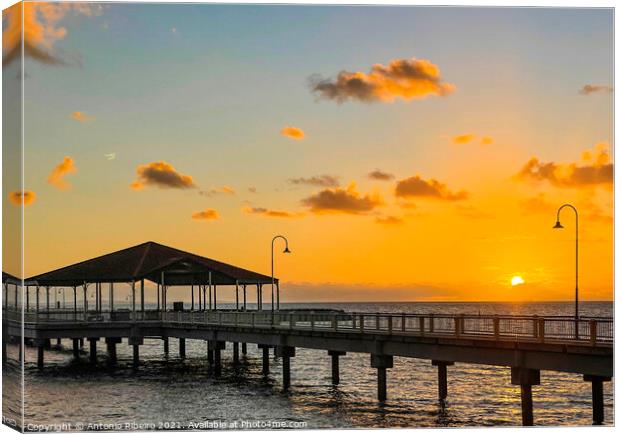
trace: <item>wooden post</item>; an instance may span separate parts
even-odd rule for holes
[[[377,394],[379,402],[385,402],[387,399],[387,369],[393,368],[393,356],[389,355],[377,354],[371,354],[371,367],[376,368],[377,370],[377,377],[378,381],[377,386]]]
[[[110,282],[109,285],[109,303],[110,313],[111,319],[113,315],[112,315],[114,308],[114,297],[113,282]]]
[[[77,317],[77,290],[76,286],[73,286],[73,290],[74,308],[74,317]]]
[[[192,282],[191,287],[191,310],[193,313],[194,309],[194,286]],[[199,293],[200,295],[200,291],[199,289]]]
[[[84,320],[88,319],[87,318],[88,309],[87,290],[87,284],[88,283],[84,282],[83,287],[83,296],[84,316]]]
[[[236,309],[238,312],[239,308],[239,283],[240,282],[236,281],[235,293],[236,297]]]
[[[47,286],[46,289],[46,309],[49,315],[50,307],[50,301],[49,286]]]
[[[210,270],[209,272],[209,282],[208,286],[209,294],[208,298],[209,300],[209,310],[212,310],[212,274]]]
[[[540,385],[540,371],[538,370],[523,368],[517,368],[513,367],[511,370],[511,384],[520,386],[521,396],[522,420],[522,426],[533,426],[534,421],[533,416],[532,385]]]
[[[454,362],[448,361],[432,360],[432,365],[437,366],[438,370],[438,395],[440,403],[444,404],[446,398],[448,393],[447,374],[447,366],[454,365]]]
[[[217,285],[213,285],[213,310],[217,311]]]
[[[140,287],[141,297],[141,312],[144,313],[145,309],[145,302],[144,298],[145,294],[144,287],[144,279],[141,279]],[[141,318],[144,319],[144,317]]]
[[[247,311],[247,301],[246,290],[246,286],[244,283],[243,288],[243,310],[246,311]]]

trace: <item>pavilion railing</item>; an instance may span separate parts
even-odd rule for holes
[[[543,342],[558,341],[576,341],[594,344],[611,344],[613,340],[613,318],[581,317],[577,321],[574,317],[562,316],[541,316],[413,314],[373,313],[341,313],[305,311],[301,312],[261,311],[173,311],[162,312],[151,310],[133,312],[126,310],[96,312],[70,309],[33,312],[24,312],[24,322],[37,324],[61,322],[137,322],[162,321],[166,323],[244,327],[327,331],[347,333],[384,334],[447,337],[468,339],[522,340]],[[5,318],[21,322],[22,311],[4,310]]]

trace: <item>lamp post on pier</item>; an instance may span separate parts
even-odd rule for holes
[[[273,323],[273,318],[275,306],[274,301],[274,288],[275,284],[274,269],[274,247],[276,239],[280,238],[284,240],[285,244],[285,248],[282,252],[286,254],[291,253],[288,246],[288,240],[284,236],[280,235],[276,235],[272,240],[271,245],[271,277],[272,281],[271,286],[271,301],[272,321]],[[278,287],[278,302],[279,300],[279,285]],[[278,307],[279,310],[279,304]]]
[[[563,229],[564,227],[560,222],[560,214],[561,210],[567,207],[573,210],[575,214],[576,221],[575,232],[575,335],[576,339],[579,339],[579,298],[578,293],[579,259],[578,229],[579,226],[578,221],[578,211],[573,205],[569,204],[565,204],[558,208],[556,219],[556,223],[553,228],[556,229]]]

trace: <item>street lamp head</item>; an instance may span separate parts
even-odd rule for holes
[[[564,228],[561,224],[559,220],[557,220],[556,223],[553,228],[556,229],[562,229]]]
[[[283,252],[284,253],[293,253],[289,250],[288,246],[288,244]]]

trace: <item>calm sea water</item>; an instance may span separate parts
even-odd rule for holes
[[[87,363],[88,345],[86,341],[81,363],[74,364],[69,340],[65,340],[63,347],[46,351],[45,371],[36,370],[36,352],[34,348],[26,348],[25,383],[25,424],[65,424],[62,429],[88,428],[89,423],[103,424],[102,429],[119,428],[118,424],[143,424],[140,428],[191,428],[220,427],[231,428],[244,422],[268,429],[267,423],[284,423],[288,427],[321,428],[451,427],[520,425],[520,397],[518,387],[510,385],[510,369],[458,363],[448,369],[449,397],[444,409],[437,402],[436,370],[428,360],[394,358],[394,368],[388,371],[388,402],[383,405],[376,401],[376,371],[370,367],[368,355],[351,353],[341,358],[341,385],[331,386],[331,364],[326,352],[299,348],[291,363],[292,387],[288,393],[281,392],[281,360],[271,359],[271,373],[267,379],[261,375],[261,354],[254,344],[248,344],[248,353],[239,367],[233,367],[231,344],[222,354],[224,367],[221,378],[214,378],[206,363],[207,343],[202,341],[187,341],[187,358],[182,362],[178,357],[177,339],[170,339],[170,357],[165,361],[162,340],[151,339],[141,347],[141,367],[136,371],[131,368],[131,348],[124,342],[118,346],[119,365],[114,369],[106,367],[105,344],[99,343],[99,364],[93,367]],[[591,389],[580,375],[543,371],[540,385],[533,388],[535,419],[536,425],[591,425]],[[571,315],[574,306],[570,303],[331,303],[327,304],[291,304],[282,307],[322,307],[358,311],[380,312]],[[18,347],[8,346],[9,364],[4,370],[3,395],[3,415],[19,420],[19,370],[16,361]],[[582,315],[612,316],[612,302],[582,303]],[[613,383],[605,383],[605,424],[613,424]]]

